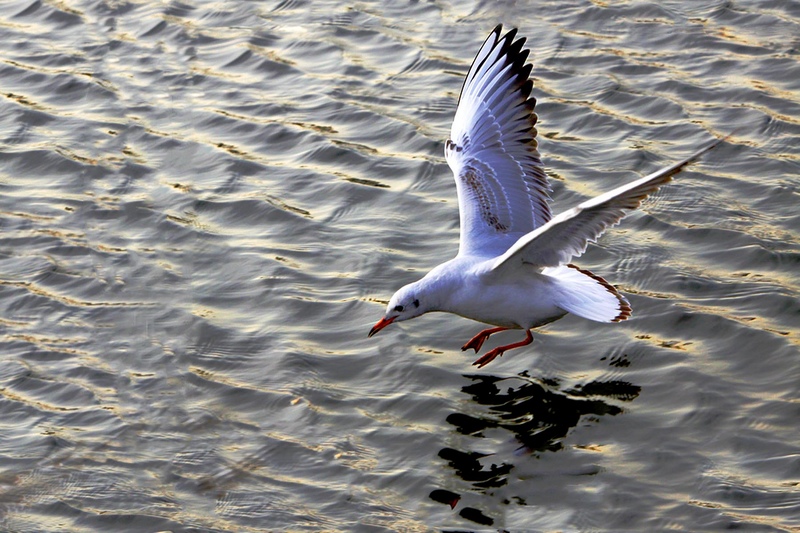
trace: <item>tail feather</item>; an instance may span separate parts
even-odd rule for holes
[[[543,269],[543,273],[551,276],[557,279],[560,286],[561,299],[557,303],[558,307],[566,311],[591,320],[602,322],[617,322],[625,320],[631,316],[631,307],[626,298],[618,292],[616,288],[601,277],[587,270],[569,264],[564,266]]]

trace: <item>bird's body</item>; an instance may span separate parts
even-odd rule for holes
[[[370,330],[370,336],[393,322],[407,320],[432,311],[447,312],[495,326],[478,333],[461,348],[479,350],[488,336],[507,329],[525,329],[525,340],[492,349],[474,363],[482,367],[507,350],[529,344],[532,340],[530,329],[552,322],[569,313],[600,322],[616,322],[627,319],[632,311],[626,299],[604,279],[569,262],[579,255],[609,227],[618,223],[625,214],[699,156],[717,145],[718,141],[678,163],[600,195],[554,217],[549,210],[549,184],[537,150],[535,100],[531,97],[530,64],[526,64],[528,50],[523,49],[525,39],[515,40],[516,29],[503,36],[499,25],[481,47],[466,77],[449,139],[445,144],[445,156],[454,174],[459,200],[461,235],[458,256],[432,269],[425,277],[398,290],[389,302],[385,316]]]
[[[495,275],[491,269],[494,258],[467,255],[457,257],[436,267],[414,285],[415,291],[429,295],[429,311],[443,311],[488,324],[511,329],[528,329],[543,325],[563,316],[566,312],[555,304],[560,286],[559,278],[536,271],[528,272],[524,268],[508,277]]]

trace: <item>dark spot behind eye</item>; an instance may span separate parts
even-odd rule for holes
[[[415,299],[413,303],[415,307],[417,307],[418,308],[420,304],[418,299]]]
[[[401,305],[397,305],[399,306],[395,306],[394,310],[398,312],[403,312],[404,307]]]

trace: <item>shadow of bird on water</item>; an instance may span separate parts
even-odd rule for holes
[[[592,381],[561,390],[559,381],[555,379],[532,378],[526,371],[512,377],[501,377],[489,375],[464,375],[471,382],[462,388],[462,392],[471,395],[474,402],[484,407],[468,414],[456,412],[449,415],[446,420],[460,434],[482,438],[487,431],[499,428],[511,433],[518,446],[512,457],[537,456],[546,452],[557,452],[563,448],[562,440],[582,419],[617,415],[623,411],[620,402],[630,402],[640,394],[640,387],[622,380]],[[488,463],[485,459],[493,454],[445,447],[437,455],[446,460],[457,476],[471,485],[471,492],[483,492],[505,486],[514,465],[506,460]],[[454,509],[461,499],[461,495],[446,489],[436,489],[429,494],[431,500],[449,505]],[[459,513],[461,517],[481,525],[492,525],[494,520],[474,507],[463,507]]]

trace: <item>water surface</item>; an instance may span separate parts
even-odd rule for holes
[[[790,1],[614,2],[312,2],[74,1],[13,0],[3,5],[0,24],[0,529],[11,531],[529,531],[712,530],[795,531],[800,527],[799,393],[800,375],[800,5]],[[454,183],[442,156],[462,79],[480,43],[497,23],[518,26],[532,48],[541,151],[553,185],[555,212],[682,158],[714,138],[735,134],[588,250],[578,263],[617,284],[633,303],[633,318],[622,324],[601,324],[568,317],[535,333],[535,342],[477,371],[459,347],[482,326],[454,316],[430,315],[365,338],[393,291],[457,252],[458,220]],[[490,347],[515,337],[501,334]]]

